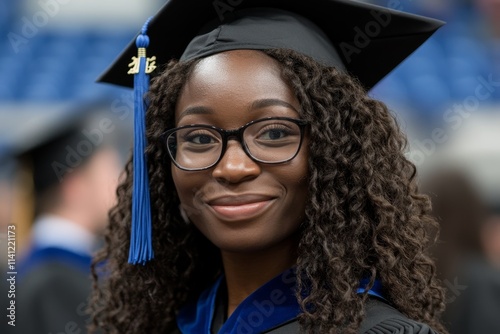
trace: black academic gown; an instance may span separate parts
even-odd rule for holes
[[[22,267],[22,273],[19,278],[16,300],[18,307],[16,327],[11,329],[13,333],[31,334],[50,333],[86,333],[86,327],[90,318],[86,310],[91,289],[90,270],[91,257],[72,253],[66,250],[57,248],[41,248],[33,251],[28,258],[26,265]]]
[[[395,309],[384,302],[374,298],[370,298],[366,306],[366,316],[358,332],[365,334],[387,334],[391,333],[404,334],[439,334],[426,325],[411,320]],[[300,328],[297,318],[280,325],[272,329],[262,332],[268,334],[300,334]],[[222,325],[219,318],[218,322],[214,322],[214,326],[211,334],[219,334],[218,331]],[[216,314],[215,317],[221,317],[221,315]]]
[[[264,285],[248,297],[238,306],[229,319],[225,319],[225,314],[227,307],[226,303],[227,299],[224,288],[218,289],[219,285],[223,286],[220,280],[200,295],[199,299],[181,309],[177,318],[178,328],[173,334],[256,334],[264,333],[275,334],[301,334],[297,317],[300,313],[300,308],[295,297],[295,283],[294,276],[289,275],[285,272]],[[370,296],[367,302],[365,319],[362,323],[358,333],[369,334],[387,334],[391,333],[406,334],[439,334],[427,325],[412,320],[405,316],[390,305],[374,291]]]
[[[447,310],[445,316],[449,329],[452,334],[500,333],[500,269],[496,268],[485,259],[479,256],[475,256],[463,261],[461,270],[457,272],[455,276],[444,281],[448,291]]]
[[[18,272],[16,298],[17,311],[16,318],[16,326],[11,328],[11,333],[34,334],[86,333],[86,327],[91,317],[85,312],[92,286],[90,273],[91,257],[90,253],[92,248],[93,237],[71,223],[56,216],[43,215],[34,223],[31,246],[28,252],[16,268]]]

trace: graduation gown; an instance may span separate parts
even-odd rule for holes
[[[14,333],[32,334],[45,333],[85,333],[87,322],[90,318],[85,312],[91,290],[90,269],[91,257],[72,253],[67,250],[53,247],[54,248],[35,248],[30,255],[29,262],[20,276],[16,304],[18,304],[18,316]]]
[[[280,334],[290,334],[301,333],[297,317],[300,313],[300,308],[295,296],[295,278],[293,270],[287,270],[262,286],[245,299],[235,310],[228,319],[225,319],[226,301],[225,289],[220,287],[225,283],[223,277],[219,278],[214,285],[203,292],[198,299],[182,308],[177,317],[178,329],[172,334],[255,334],[259,333]],[[366,305],[366,316],[358,332],[366,334],[387,334],[391,333],[406,334],[439,334],[425,324],[414,321],[408,318],[387,303],[381,295],[381,287],[376,285],[374,290],[369,291],[370,297]],[[357,291],[361,293],[364,289],[360,287]]]
[[[449,325],[450,332],[454,334],[500,333],[500,270],[492,265],[484,258],[480,256],[472,256],[462,261],[462,268],[452,277],[450,277],[444,281],[450,293],[448,295],[448,306],[445,315],[445,319]]]
[[[56,216],[42,216],[35,224],[33,235],[32,247],[18,267],[18,277],[16,299],[17,311],[16,326],[11,328],[12,333],[34,334],[45,333],[85,333],[90,316],[85,312],[92,286],[90,274],[91,254],[83,250],[92,245],[87,245],[88,240],[84,238],[66,222]],[[65,247],[69,243],[74,247]]]

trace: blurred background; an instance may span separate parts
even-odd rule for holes
[[[131,90],[95,83],[98,77],[134,37],[145,20],[159,9],[164,1],[118,0],[0,0],[0,118],[0,250],[1,287],[0,299],[2,314],[0,333],[83,333],[90,317],[85,313],[91,284],[89,268],[92,254],[102,241],[100,235],[107,221],[107,212],[115,201],[115,191],[119,175],[132,145],[133,96]],[[14,270],[9,268],[14,257],[8,255],[8,230],[9,226],[15,226],[16,249]],[[10,304],[16,301],[16,327],[7,324]],[[5,276],[9,271],[16,271],[15,294],[8,294],[12,286]]]
[[[439,263],[438,272],[447,287],[449,309],[446,320],[453,333],[500,333],[500,178],[500,0],[373,0],[368,2],[403,11],[437,18],[448,22],[435,35],[371,91],[370,95],[385,102],[396,116],[401,126],[408,136],[408,158],[417,165],[421,187],[434,201],[434,213],[442,227],[440,241],[433,251]],[[115,128],[126,129],[131,123],[132,94],[130,90],[94,83],[98,76],[133,38],[145,19],[157,11],[165,1],[119,0],[0,0],[0,136],[0,239],[5,255],[7,225],[16,224],[17,259],[28,255],[31,243],[31,229],[35,214],[30,205],[33,201],[32,169],[27,171],[17,157],[53,137],[66,118],[84,112],[99,101],[102,117],[111,118]],[[132,139],[121,136],[128,131],[112,131],[111,135],[121,138],[117,148],[123,164]],[[7,257],[1,254],[0,264],[6,265]]]
[[[406,156],[417,165],[420,188],[431,197],[434,215],[440,224],[439,241],[431,251],[437,262],[437,273],[446,288],[446,313],[443,320],[452,334],[500,333],[500,221],[500,0],[398,0],[382,1],[369,2],[408,12],[437,18],[447,22],[435,35],[370,92],[372,96],[385,102],[396,115],[401,126],[408,136],[409,147]]]
[[[102,1],[92,0],[0,0],[0,91],[0,155],[1,159],[0,176],[0,230],[3,238],[7,224],[14,223],[13,200],[22,197],[23,188],[14,187],[14,183],[20,181],[15,161],[9,161],[8,157],[19,155],[51,137],[58,127],[64,127],[64,119],[85,109],[85,105],[108,101],[108,116],[118,116],[119,125],[131,123],[133,97],[131,90],[94,82],[134,37],[145,20],[159,9],[165,1],[115,0]],[[21,233],[17,240],[19,251],[25,246],[27,233]],[[21,224],[18,229],[25,231]]]

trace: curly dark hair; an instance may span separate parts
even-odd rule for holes
[[[310,123],[309,196],[299,242],[296,266],[299,289],[307,284],[310,294],[306,297],[296,294],[303,311],[299,319],[303,330],[324,333],[355,333],[365,314],[364,304],[368,296],[356,292],[361,277],[370,277],[370,288],[376,278],[381,280],[388,300],[409,318],[426,323],[442,333],[448,333],[438,319],[444,308],[444,291],[435,276],[435,266],[426,253],[431,239],[429,229],[437,230],[437,224],[429,214],[430,203],[427,197],[418,193],[415,166],[405,158],[406,138],[385,105],[370,98],[357,80],[337,69],[323,66],[310,58],[292,51],[279,49],[262,51],[279,63],[283,79],[291,86],[301,105],[300,117]],[[197,60],[186,62],[171,61],[163,72],[153,80],[149,95],[150,105],[147,114],[147,151],[151,191],[155,259],[145,265],[131,265],[127,264],[131,219],[132,163],[127,162],[125,179],[118,189],[118,203],[111,211],[105,246],[95,258],[93,266],[94,288],[90,308],[93,315],[92,331],[98,328],[110,333],[167,332],[175,328],[175,314],[183,304],[209,286],[223,270],[218,249],[192,225],[184,222],[179,211],[179,201],[171,175],[170,163],[160,137],[165,130],[174,127],[174,112],[177,99]]]

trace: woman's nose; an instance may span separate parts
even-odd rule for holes
[[[261,172],[261,166],[247,155],[242,146],[237,140],[228,140],[227,147],[222,158],[214,168],[212,173],[213,177],[221,181],[233,183],[243,182],[257,177]]]

